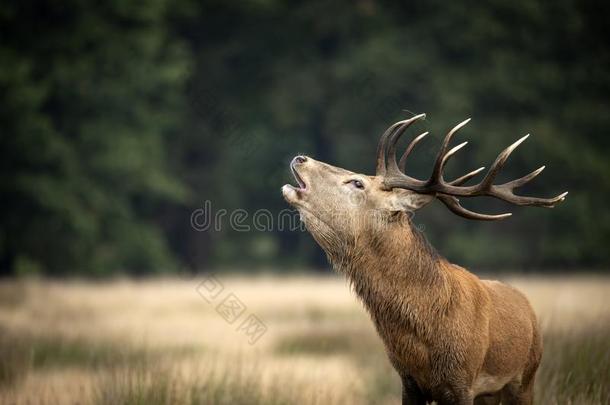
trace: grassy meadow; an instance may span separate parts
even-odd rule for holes
[[[294,276],[290,277],[259,276],[255,277],[219,276],[223,289],[214,297],[201,287],[202,279],[117,280],[104,282],[23,280],[0,282],[0,403],[13,404],[48,403],[117,404],[399,404],[401,384],[385,357],[383,348],[365,312],[343,279],[335,277]],[[539,316],[545,339],[545,353],[537,381],[537,402],[543,404],[610,404],[610,279],[599,276],[574,277],[513,277],[506,280],[520,288],[528,295]],[[231,293],[241,302],[240,317],[231,324],[216,310]],[[251,313],[263,322],[267,331],[254,342],[239,326]]]

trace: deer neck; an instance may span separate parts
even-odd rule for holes
[[[408,219],[389,224],[382,232],[365,233],[340,254],[330,258],[338,271],[346,274],[354,289],[377,324],[382,321],[395,322],[405,322],[417,329],[418,320],[431,319],[427,316],[446,311],[450,302],[451,290],[450,278],[447,270],[448,264],[445,259],[439,256]]]

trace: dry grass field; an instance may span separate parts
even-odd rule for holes
[[[108,282],[0,281],[0,402],[8,404],[200,404],[398,404],[400,396],[400,385],[366,314],[344,280],[333,277],[221,277],[222,291],[212,282],[201,286],[202,279],[167,279],[143,281],[118,280]],[[610,277],[583,277],[507,278],[529,296],[538,314],[544,331],[545,353],[537,383],[537,399],[540,404],[610,404]],[[252,314],[263,322],[266,332],[261,336],[239,326]],[[234,312],[226,311],[228,301],[239,302]],[[231,324],[222,317],[228,314],[241,316]]]

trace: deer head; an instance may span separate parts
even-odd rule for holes
[[[510,213],[492,215],[473,212],[461,206],[459,199],[481,196],[490,196],[517,205],[551,207],[565,199],[567,191],[551,199],[514,195],[514,190],[530,181],[543,171],[544,166],[521,178],[497,185],[493,182],[510,155],[529,135],[524,136],[500,153],[481,181],[477,184],[468,186],[464,184],[483,171],[484,166],[451,181],[443,179],[443,170],[450,158],[468,142],[462,143],[448,150],[450,142],[456,132],[471,120],[466,120],[456,126],[445,136],[428,180],[415,179],[405,173],[406,160],[416,145],[426,136],[427,132],[413,138],[398,162],[396,156],[396,144],[408,127],[426,116],[422,114],[393,124],[380,138],[377,150],[377,168],[375,176],[368,176],[332,166],[305,156],[296,156],[289,165],[299,186],[285,185],[282,190],[286,201],[298,209],[308,229],[327,252],[333,249],[338,241],[347,242],[356,240],[367,227],[378,226],[406,216],[437,198],[454,213],[467,219],[486,220],[497,220],[509,217]]]

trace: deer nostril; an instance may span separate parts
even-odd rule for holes
[[[297,156],[293,159],[294,163],[299,163],[301,164],[306,162],[307,160],[308,159],[304,156],[298,155],[300,156]]]

